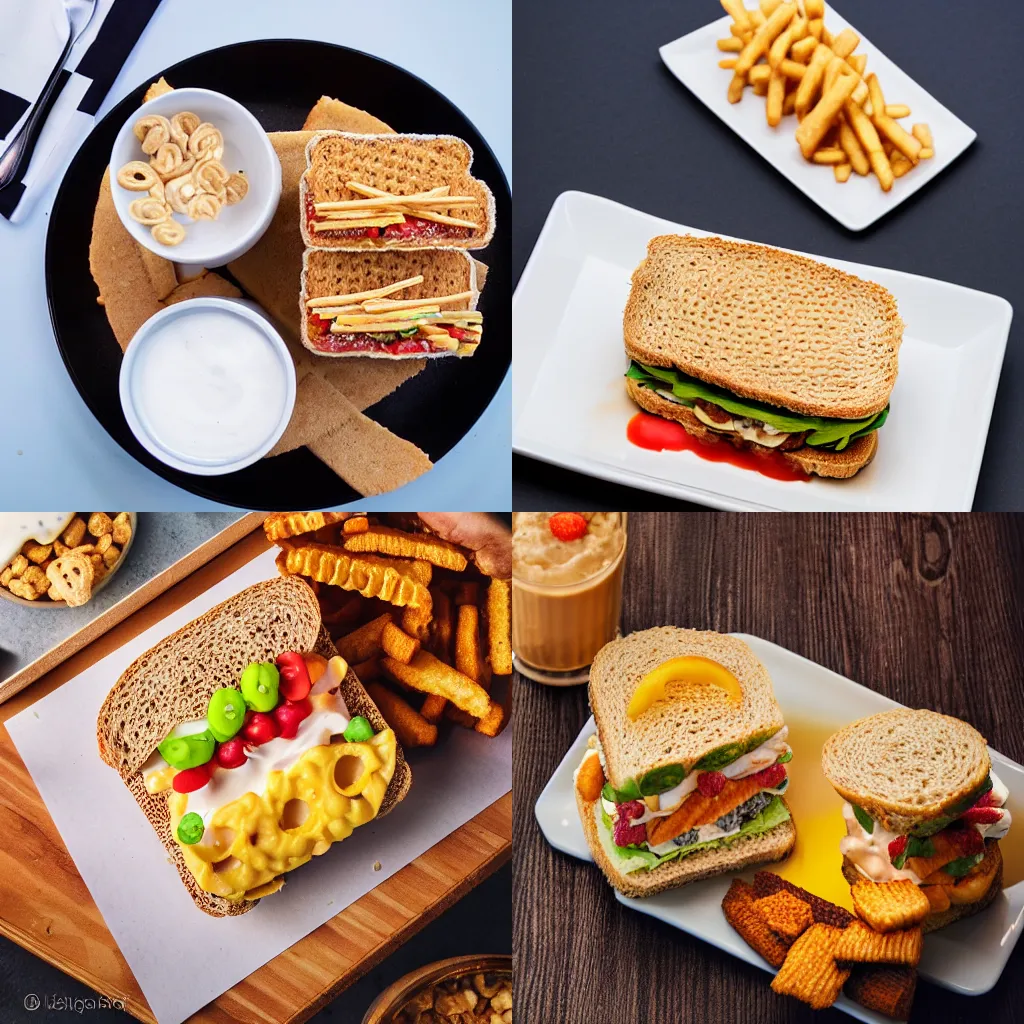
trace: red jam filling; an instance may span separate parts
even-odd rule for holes
[[[442,350],[434,347],[426,336],[398,337],[389,333],[380,334],[360,333],[331,333],[332,320],[313,313],[309,318],[309,323],[316,336],[313,343],[319,352],[379,352],[394,355],[421,354]],[[466,337],[466,330],[452,326],[442,325],[452,337],[461,340]]]

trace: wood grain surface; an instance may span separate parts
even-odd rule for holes
[[[106,996],[123,1000],[130,1013],[144,1021],[155,1021],[138,985],[70,857],[3,722],[233,572],[269,546],[259,528],[135,612],[0,707],[0,932]],[[332,919],[263,966],[189,1019],[191,1024],[296,1024],[305,1020],[510,858],[512,835],[512,800],[510,792]]]
[[[1024,517],[999,514],[753,514],[648,512],[631,514],[625,579],[623,632],[664,624],[756,633],[907,705],[935,709],[970,721],[994,747],[1018,763],[1024,761]],[[683,1024],[689,1022],[850,1021],[835,1009],[817,1013],[770,991],[768,974],[675,929],[619,905],[599,870],[553,850],[542,838],[532,811],[537,797],[589,715],[585,687],[560,691],[515,677],[514,940],[519,1020],[565,1024]],[[920,982],[913,1009],[912,1021],[1007,1021],[1024,1019],[1024,946],[1018,945],[995,989],[972,999]]]

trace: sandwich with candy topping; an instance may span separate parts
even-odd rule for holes
[[[767,671],[744,642],[728,635],[660,626],[635,633],[607,644],[595,657],[590,673],[589,696],[597,731],[574,775],[577,806],[591,853],[611,884],[626,896],[646,896],[696,880],[786,858],[793,847],[797,833],[783,795],[788,785],[787,765],[792,755],[785,726]]]
[[[920,887],[932,906],[921,927],[929,932],[987,908],[1001,889],[1002,859],[998,844],[1011,825],[1007,788],[993,771],[985,740],[969,723],[930,711],[901,708],[855,721],[827,739],[822,752],[822,771],[844,801],[843,811],[848,833],[840,842],[844,875],[851,884],[864,879],[878,883],[906,879]]]

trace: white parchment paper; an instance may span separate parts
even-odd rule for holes
[[[8,721],[7,727],[71,855],[160,1024],[177,1024],[358,899],[511,789],[512,729],[493,740],[456,726],[437,749],[411,752],[413,780],[409,796],[386,817],[357,828],[352,836],[289,875],[284,891],[262,901],[254,911],[235,918],[212,918],[196,908],[151,826],[116,772],[100,760],[96,743],[96,716],[108,691],[132,661],[172,632],[245,587],[277,575],[273,551],[263,553],[213,587]],[[168,935],[184,937],[173,943],[173,958],[169,958]]]

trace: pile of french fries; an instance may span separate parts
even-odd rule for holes
[[[274,513],[263,523],[268,538],[282,549],[277,561],[280,572],[302,576],[318,596],[323,620],[341,656],[348,662],[405,749],[437,744],[442,724],[450,722],[490,737],[498,736],[507,723],[509,709],[491,696],[492,676],[511,675],[510,582],[482,575],[473,563],[472,553],[424,531],[416,516],[392,516],[388,522],[371,514]]]
[[[759,6],[748,10],[741,0],[721,0],[722,6],[733,19],[729,37],[717,41],[718,50],[737,55],[720,59],[719,66],[734,73],[728,89],[729,102],[739,103],[747,86],[766,98],[767,124],[776,128],[785,116],[795,114],[799,122],[795,137],[806,161],[832,166],[836,182],[846,182],[854,172],[862,177],[874,172],[883,191],[891,190],[894,179],[902,176],[922,160],[935,156],[930,126],[919,122],[908,132],[897,122],[912,115],[907,105],[887,103],[875,73],[866,74],[867,55],[854,53],[861,39],[850,27],[833,36],[825,25],[825,0],[760,0]]]

